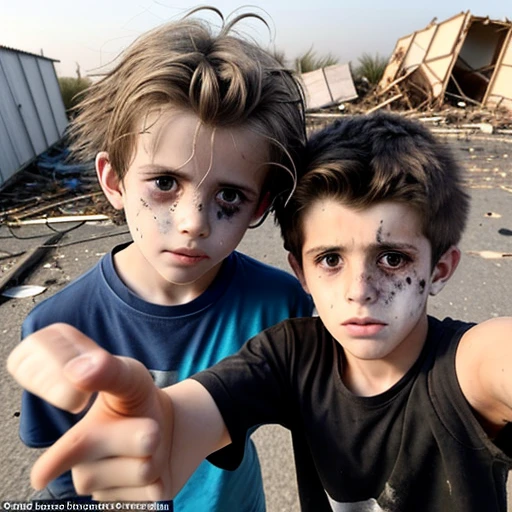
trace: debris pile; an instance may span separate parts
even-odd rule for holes
[[[110,206],[104,197],[97,180],[94,167],[94,161],[86,165],[69,164],[67,160],[69,153],[67,148],[61,144],[54,146],[40,156],[31,164],[17,173],[0,191],[0,225],[17,226],[32,223],[34,218],[43,219],[43,222],[54,223],[62,222],[66,218],[72,218],[79,221],[94,215],[90,220],[108,215],[114,222],[119,223],[123,221],[122,216]]]

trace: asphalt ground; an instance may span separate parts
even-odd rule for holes
[[[461,263],[456,273],[440,295],[431,299],[428,312],[439,317],[449,316],[463,320],[479,322],[491,317],[512,315],[512,257],[503,255],[512,254],[512,139],[474,135],[447,139],[464,165],[466,182],[472,198],[472,208],[466,232],[460,246],[463,254]],[[37,455],[37,450],[26,449],[18,437],[19,409],[21,391],[8,375],[4,363],[9,353],[19,341],[20,326],[24,318],[35,304],[53,294],[93,265],[115,245],[129,239],[126,226],[117,226],[107,222],[84,224],[65,236],[56,247],[52,248],[29,276],[21,283],[46,286],[46,292],[33,297],[18,299],[0,298],[0,345],[2,365],[0,369],[1,394],[0,425],[1,432],[0,459],[2,468],[0,483],[0,501],[26,501],[31,494],[29,479],[30,468]],[[299,511],[290,438],[287,432],[279,426],[264,426],[254,434],[261,460],[269,512]],[[279,233],[269,218],[261,228],[249,231],[239,247],[241,251],[265,262],[289,271]],[[16,239],[5,226],[0,226],[0,257],[29,250],[54,233],[46,227],[23,227],[15,231]],[[14,257],[0,259],[0,277],[20,258]]]

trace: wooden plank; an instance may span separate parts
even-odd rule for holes
[[[80,222],[97,221],[101,221],[110,220],[109,216],[101,214],[96,214],[94,215],[72,215],[68,216],[48,217],[36,219],[22,220],[11,221],[7,222],[7,226],[15,227],[23,225],[44,225],[57,223]]]
[[[385,101],[378,105],[368,110],[366,113],[369,114],[378,110],[402,97],[404,95],[400,94],[398,94],[394,96]]]

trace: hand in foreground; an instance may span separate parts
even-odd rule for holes
[[[71,412],[79,412],[89,401],[94,391],[99,393],[85,417],[64,435],[39,458],[32,469],[31,481],[34,488],[40,489],[68,469],[73,469],[73,481],[79,494],[92,494],[95,500],[124,500],[151,501],[171,499],[175,492],[171,487],[170,462],[173,426],[171,401],[167,394],[155,386],[149,373],[142,364],[132,359],[112,356],[79,331],[65,324],[54,324],[27,337],[8,357],[8,370],[21,386],[56,406]]]

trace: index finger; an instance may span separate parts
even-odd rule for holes
[[[50,482],[65,472],[84,462],[98,461],[105,458],[118,457],[147,457],[152,455],[160,441],[160,436],[157,422],[147,418],[124,418],[118,421],[104,417],[100,424],[97,418],[92,426],[87,416],[73,427],[54,443],[34,464],[31,474],[31,484],[36,489],[42,489]]]

